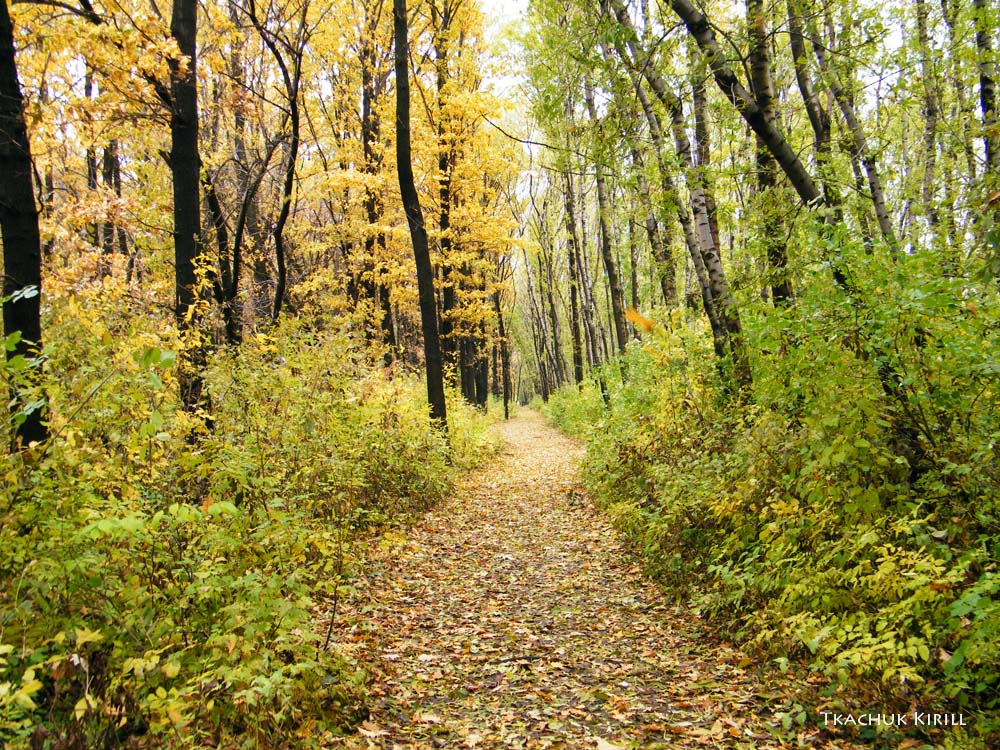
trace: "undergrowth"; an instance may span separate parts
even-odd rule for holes
[[[323,607],[353,575],[351,545],[358,534],[434,504],[448,492],[455,467],[470,466],[494,448],[478,412],[455,401],[450,406],[452,448],[429,424],[422,383],[402,370],[391,377],[369,363],[346,330],[303,327],[293,321],[248,338],[235,352],[217,351],[206,377],[213,405],[214,431],[206,432],[198,418],[180,411],[175,395],[176,334],[145,310],[154,309],[109,278],[98,292],[50,295],[47,326],[49,344],[39,362],[17,362],[3,370],[8,387],[18,387],[18,372],[42,365],[53,440],[32,453],[2,458],[5,481],[0,504],[0,744],[7,748],[218,747],[310,747],[331,732],[345,731],[365,716],[363,669],[327,650],[316,624]]]
[[[1000,305],[993,290],[976,292],[956,279],[944,279],[920,257],[907,257],[862,277],[890,279],[872,290],[864,308],[820,284],[807,285],[794,310],[751,317],[746,328],[755,355],[753,396],[729,392],[702,331],[674,312],[641,343],[631,345],[625,360],[627,380],[607,376],[610,406],[605,408],[595,384],[554,393],[543,410],[556,425],[588,441],[584,469],[587,486],[677,598],[688,601],[724,634],[771,656],[777,666],[801,659],[827,687],[818,710],[948,710],[962,712],[973,726],[938,735],[947,745],[977,747],[998,737],[997,709],[1000,705],[1000,611],[997,560],[1000,555],[1000,388]],[[878,381],[879,356],[899,373],[908,397],[905,407],[888,401]],[[915,425],[924,456],[916,470],[900,448],[899,424]]]

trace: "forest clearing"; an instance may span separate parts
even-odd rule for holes
[[[3,254],[3,495],[0,499],[0,746],[14,750],[117,748],[598,748],[992,748],[1000,743],[1000,127],[997,109],[997,0],[504,0],[4,0],[0,5],[0,231]]]

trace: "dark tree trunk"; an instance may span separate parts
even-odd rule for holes
[[[201,252],[200,185],[200,161],[198,151],[198,127],[196,58],[197,0],[175,0],[171,20],[171,34],[188,63],[183,69],[176,60],[170,60],[172,101],[170,122],[171,140],[170,165],[173,184],[174,210],[175,284],[175,317],[181,334],[192,333],[194,339],[180,365],[179,378],[182,405],[191,412],[208,406],[204,392],[203,370],[206,363],[206,356],[195,308],[197,301],[197,284],[196,263]]]
[[[96,152],[93,142],[93,128],[88,128],[85,136],[88,140],[85,156],[87,176],[87,188],[92,197],[98,187],[98,164]],[[85,62],[84,81],[84,97],[88,102],[94,98],[94,88],[93,71],[89,64]],[[87,232],[91,245],[98,246],[100,239],[100,227],[97,223],[88,224]],[[90,113],[85,110],[84,117],[85,121],[90,123],[92,119]]]
[[[471,337],[462,337],[459,342],[459,375],[460,389],[466,402],[471,404],[475,402],[475,391],[474,362],[475,356],[473,343]]]
[[[248,17],[273,57],[280,71],[287,99],[286,122],[289,128],[279,211],[272,230],[275,251],[276,273],[274,296],[270,318],[272,325],[278,321],[284,302],[287,283],[287,261],[284,237],[284,229],[290,215],[296,166],[300,141],[300,114],[299,91],[304,50],[308,33],[306,26],[309,3],[303,1],[294,38],[290,41],[279,36],[265,27],[265,22],[258,18],[254,4],[249,5]],[[283,54],[282,49],[292,56],[290,64]]]
[[[485,349],[484,328],[480,324],[478,334],[473,342],[474,352],[474,372],[475,398],[474,403],[485,412],[487,407],[489,394],[489,371],[487,354]]]
[[[117,159],[117,144],[112,142],[103,148],[102,161],[102,179],[105,189],[114,192],[115,170]],[[115,234],[115,226],[107,214],[100,227],[102,253],[109,255],[114,252]]]
[[[579,240],[575,217],[575,199],[570,174],[564,174],[564,185],[565,223],[568,237],[568,246],[567,250],[569,283],[570,287],[570,321],[572,345],[572,354],[574,381],[579,387],[582,383],[584,371],[583,354],[583,346],[581,337],[579,301],[579,285],[576,259]]]
[[[460,380],[469,376],[464,371],[466,361],[463,352],[463,338],[456,334],[454,322],[457,300],[455,281],[452,277],[452,240],[450,224],[452,202],[451,185],[453,166],[453,149],[449,143],[446,124],[444,90],[448,79],[449,49],[447,36],[452,19],[450,0],[445,0],[439,13],[436,3],[431,2],[430,7],[435,34],[433,43],[438,116],[437,126],[438,196],[438,219],[442,290],[441,297],[441,337],[442,355],[446,366],[458,367]]]
[[[982,112],[984,146],[986,158],[986,169],[994,181],[1000,171],[1000,151],[997,146],[997,129],[998,123],[996,107],[995,78],[995,65],[992,48],[993,11],[988,0],[973,0],[976,13],[976,42],[980,83],[980,101]]]
[[[385,365],[391,365],[396,347],[395,333],[392,325],[391,300],[389,290],[376,273],[381,267],[381,262],[375,263],[375,252],[385,248],[385,234],[377,228],[383,213],[380,198],[374,186],[366,184],[365,205],[368,225],[365,237],[365,254],[362,286],[376,311],[382,342],[386,346]],[[378,19],[376,15],[365,20],[369,38],[364,40],[361,56],[362,78],[362,109],[361,130],[365,170],[374,179],[381,167],[381,159],[375,147],[381,137],[381,122],[375,107],[378,97],[376,89],[374,36]]]
[[[401,195],[413,246],[418,285],[418,294],[424,344],[428,399],[432,419],[439,420],[442,428],[447,429],[442,361],[437,321],[433,276],[426,230],[414,180],[411,158],[409,64],[406,0],[393,0],[394,22],[394,58],[396,78],[396,116],[397,120],[396,159]]]
[[[504,414],[504,420],[509,419],[509,404],[511,396],[511,383],[509,346],[501,304],[500,293],[498,289],[493,294],[494,311],[497,317],[498,335],[500,342],[500,357],[502,373],[502,387]]]
[[[29,357],[41,348],[40,300],[41,296],[41,246],[37,211],[32,186],[30,149],[24,114],[24,103],[16,67],[12,25],[6,1],[0,3],[0,176],[0,231],[2,235],[4,271],[3,290],[3,310],[4,336],[9,337],[18,331],[21,337],[7,353],[8,360],[18,356]],[[32,409],[14,429],[12,448],[49,438],[44,406]],[[15,392],[11,394],[11,409],[16,418],[27,407],[21,394]]]

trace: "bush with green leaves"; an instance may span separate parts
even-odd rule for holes
[[[367,362],[344,330],[309,330],[292,321],[214,356],[207,376],[215,428],[207,433],[198,417],[181,411],[175,397],[177,339],[150,316],[122,316],[123,290],[107,289],[90,300],[60,295],[51,303],[45,379],[53,438],[47,445],[4,459],[5,484],[0,510],[0,742],[8,748],[215,747],[311,746],[327,733],[345,730],[364,716],[364,672],[329,648],[321,633],[327,606],[349,585],[354,563],[350,549],[359,532],[438,502],[449,489],[453,463],[470,464],[495,448],[476,410],[454,407],[455,454],[429,422],[422,386],[414,375],[399,373],[393,378]]]
[[[801,656],[832,684],[831,706],[848,692],[856,698],[865,690],[886,706],[947,706],[978,714],[977,732],[988,734],[999,727],[989,719],[1000,705],[1000,609],[997,605],[997,560],[1000,555],[1000,387],[1000,302],[995,291],[941,275],[932,254],[905,256],[889,263],[855,249],[850,261],[860,279],[878,279],[861,287],[864,304],[837,291],[819,274],[806,285],[794,308],[783,311],[746,306],[746,332],[754,354],[754,392],[741,398],[730,391],[698,324],[685,324],[677,311],[641,345],[631,345],[625,361],[627,380],[608,378],[610,408],[601,409],[593,388],[567,388],[551,398],[546,411],[556,423],[589,439],[584,472],[589,487],[677,598],[685,599],[725,632],[780,657]],[[879,378],[894,377],[904,397],[890,398]]]

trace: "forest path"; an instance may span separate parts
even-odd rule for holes
[[[575,468],[583,449],[547,425],[540,415],[522,409],[517,418],[498,426],[507,444],[505,453],[461,482],[452,498],[424,516],[407,534],[392,533],[373,551],[355,597],[338,618],[339,648],[371,670],[370,715],[355,736],[336,740],[335,747],[400,749],[451,748],[549,748],[584,749],[705,747],[756,748],[783,746],[771,728],[777,720],[761,708],[766,702],[740,654],[693,637],[688,612],[670,605],[624,548],[606,519],[582,496]]]

